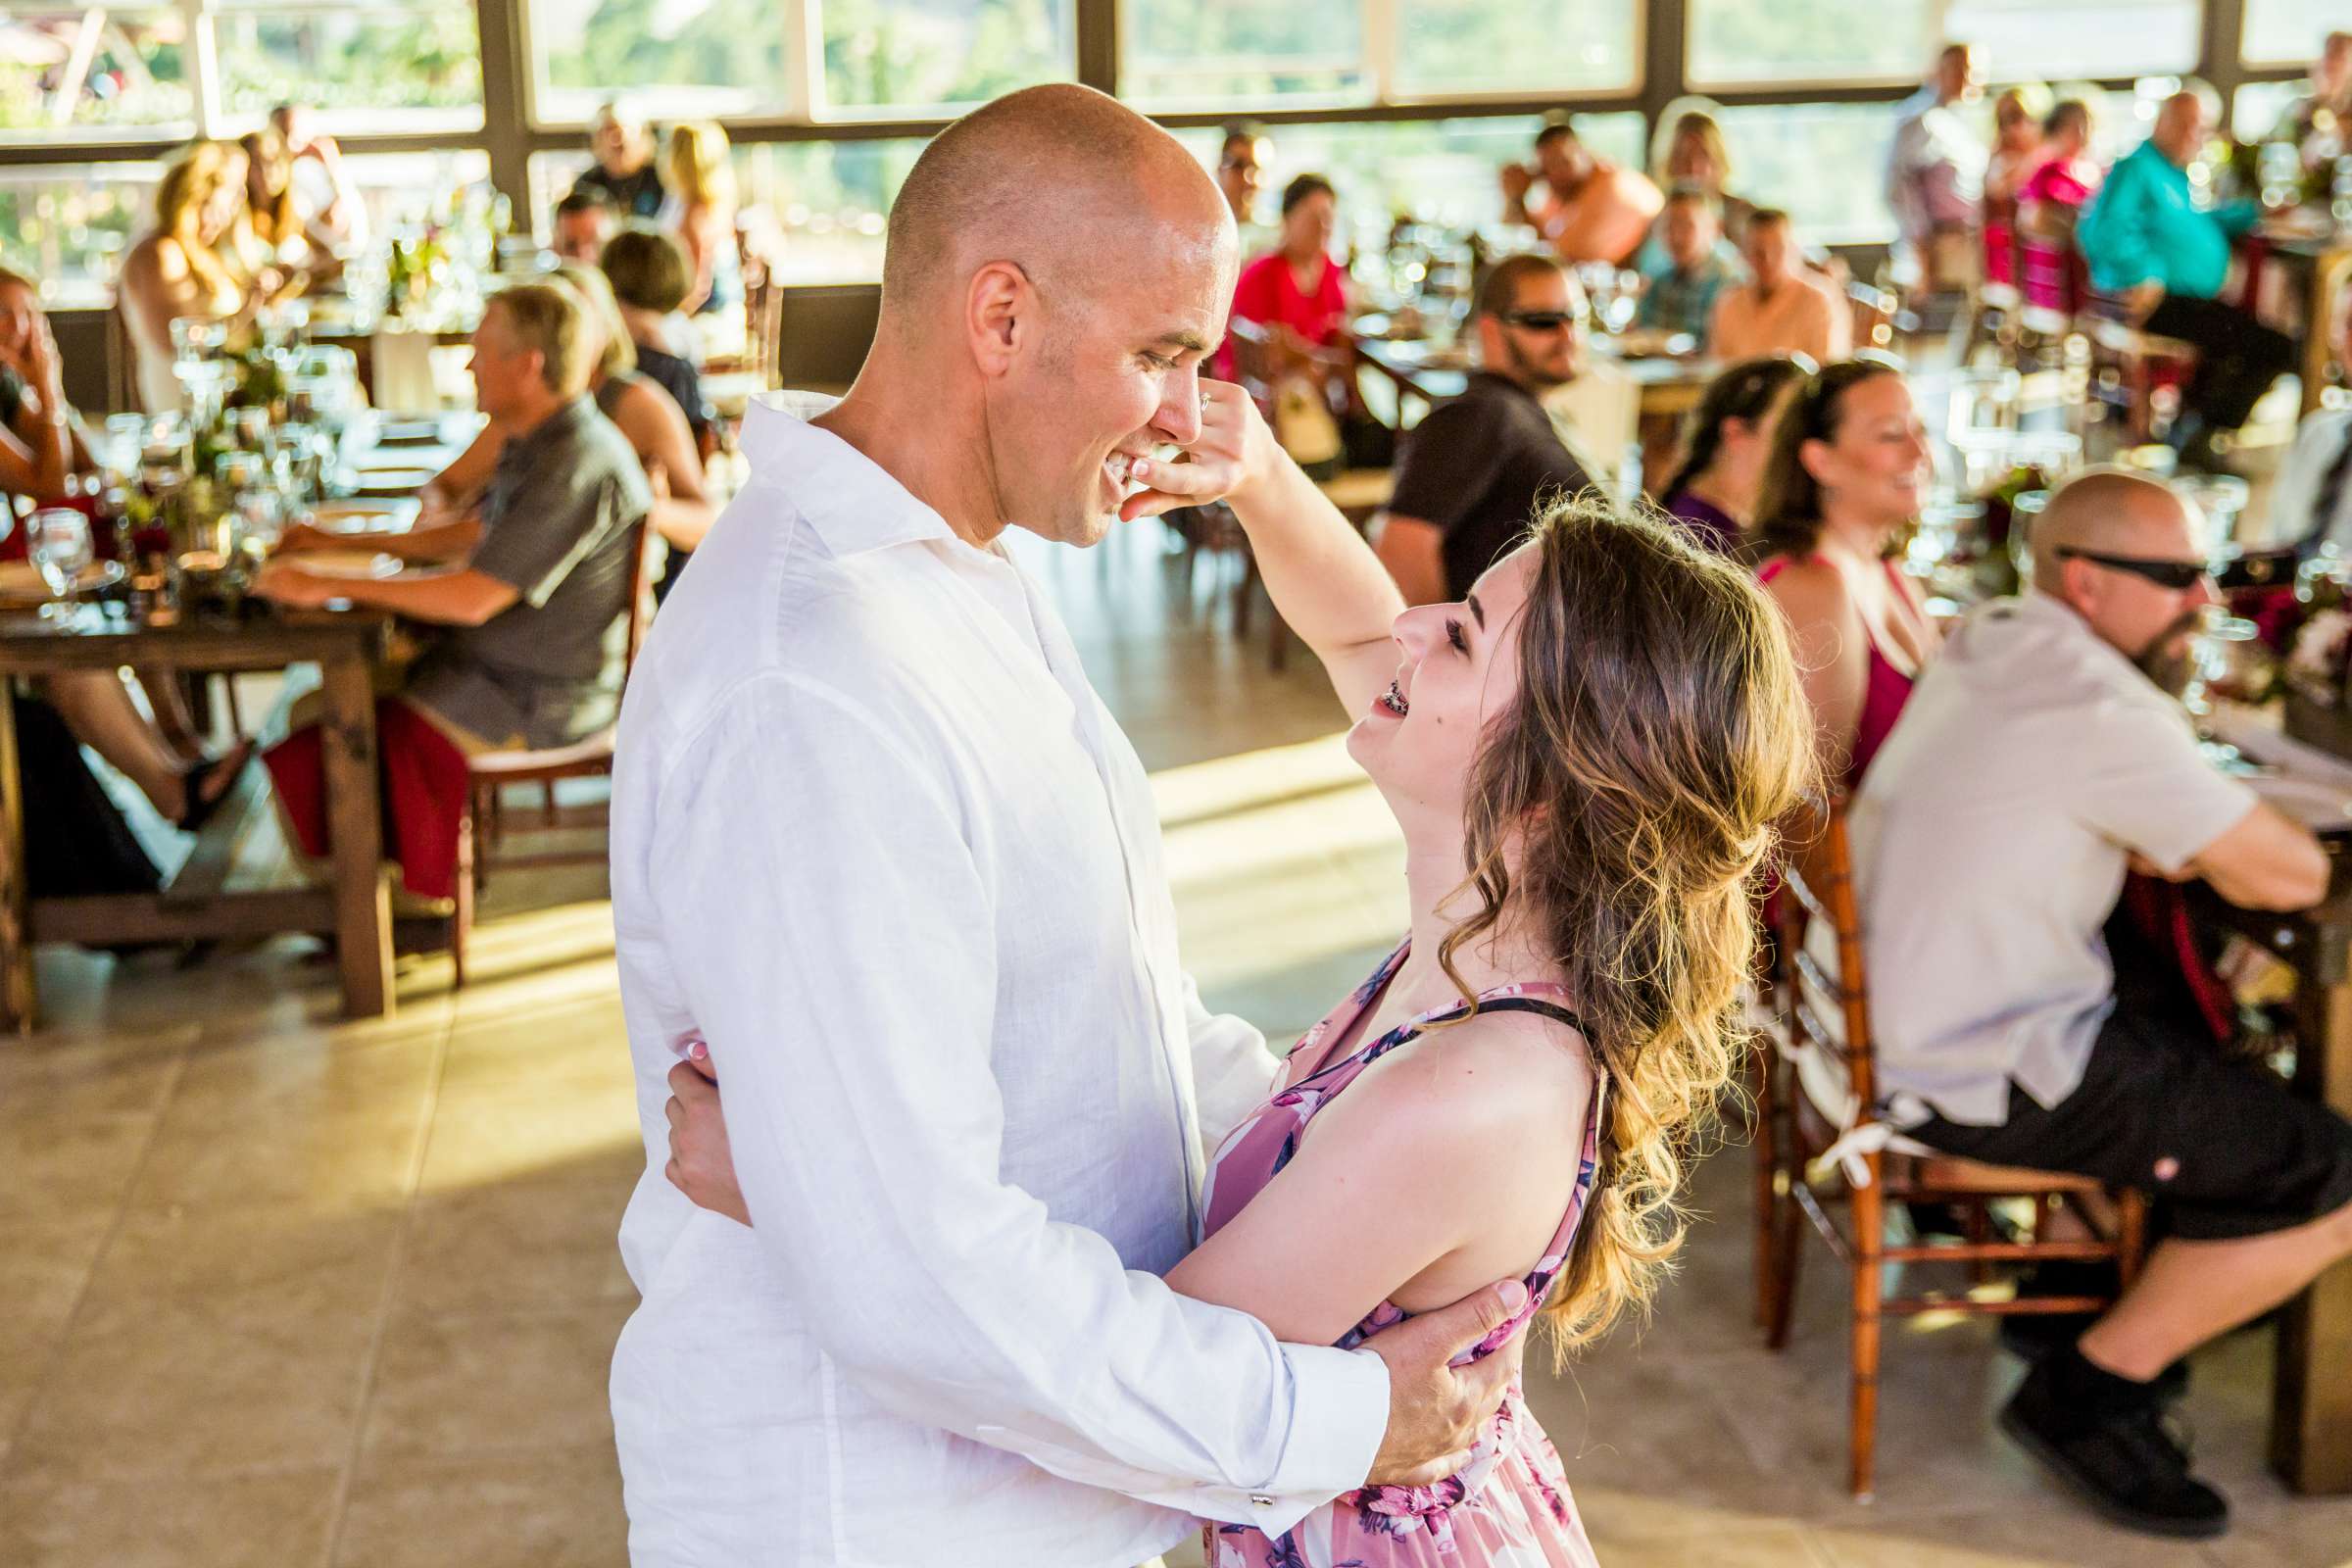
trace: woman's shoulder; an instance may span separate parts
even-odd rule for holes
[[[1333,1114],[1346,1105],[1348,1118],[1391,1147],[1409,1147],[1466,1157],[1478,1152],[1521,1146],[1527,1138],[1551,1139],[1571,1120],[1580,1127],[1592,1100],[1598,1074],[1592,1047],[1579,1028],[1542,1012],[1488,1007],[1469,1019],[1429,1030],[1383,1055],[1332,1103]]]

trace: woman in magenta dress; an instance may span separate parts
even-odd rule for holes
[[[2010,86],[1997,97],[1993,110],[1995,136],[1984,175],[1982,231],[1984,248],[1984,279],[1989,283],[2007,285],[2017,283],[2016,256],[2018,194],[2024,181],[2041,160],[2042,121],[2050,106],[2050,91],[2037,81]]]
[[[2072,315],[2081,308],[2087,293],[2087,270],[2075,237],[2081,216],[2102,181],[2104,170],[2092,152],[2093,124],[2091,105],[2079,98],[2059,101],[2046,121],[2042,160],[2021,186],[2017,200],[2024,299],[2028,305]]]
[[[1312,552],[1321,562],[1316,601],[1284,607],[1356,718],[1347,745],[1394,811],[1404,842],[1411,929],[1402,945],[1294,1048],[1265,1100],[1222,1140],[1201,1199],[1199,1247],[1166,1277],[1176,1291],[1250,1313],[1283,1342],[1351,1347],[1505,1278],[1526,1283],[1525,1308],[1456,1359],[1521,1355],[1525,1322],[1542,1315],[1559,1348],[1585,1345],[1648,1298],[1680,1238],[1681,1158],[1741,1046],[1737,1007],[1756,943],[1750,886],[1783,819],[1815,777],[1809,717],[1788,645],[1752,577],[1653,519],[1621,519],[1589,503],[1560,503],[1458,603],[1407,609],[1368,550],[1276,444],[1246,398],[1232,397],[1240,482],[1227,497],[1260,552]],[[1205,1527],[1214,1568],[1583,1568],[1595,1562],[1559,1459],[1520,1396],[1515,1363],[1510,1396],[1461,1463],[1419,1486],[1364,1486],[1317,1508],[1278,1538],[1233,1523]],[[678,1171],[726,1171],[722,1131],[673,1108]],[[677,1179],[698,1204],[740,1213],[723,1177]],[[1193,453],[1213,463],[1227,436],[1211,433]],[[1168,466],[1146,459],[1133,471],[1148,485]]]
[[[1812,709],[1824,769],[1851,790],[1891,729],[1923,665],[1939,645],[1937,630],[1894,560],[1897,543],[1919,514],[1932,461],[1926,433],[1901,372],[1886,362],[1855,360],[1830,366],[1812,377],[1781,416],[1759,508],[1760,580],[1786,616]]]

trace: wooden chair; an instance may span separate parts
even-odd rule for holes
[[[2180,400],[2196,366],[2199,352],[2190,343],[2145,331],[2131,320],[2122,301],[2114,295],[2093,295],[2084,313],[2094,355],[2094,373],[2119,405],[2128,438],[2136,443],[2159,437],[2178,415]]]
[[[1850,1490],[1858,1500],[1873,1494],[1882,1322],[1887,1317],[1924,1313],[2047,1314],[2096,1311],[2109,1303],[2104,1297],[1982,1298],[1965,1294],[1886,1295],[1884,1271],[1890,1265],[1964,1264],[1981,1280],[1992,1265],[2063,1260],[2111,1260],[2128,1284],[2140,1264],[2145,1232],[2145,1198],[2134,1192],[2111,1192],[2092,1178],[1988,1165],[1934,1153],[1878,1124],[1880,1098],[1843,807],[1836,803],[1801,867],[1788,867],[1780,902],[1778,1017],[1786,1038],[1765,1063],[1756,1136],[1756,1267],[1759,1318],[1771,1348],[1788,1345],[1803,1222],[1810,1220],[1847,1270],[1851,1298]],[[1967,1237],[1959,1242],[1887,1246],[1884,1234],[1890,1206],[1912,1202],[1946,1203],[1963,1214]],[[1808,1099],[1794,1062],[1806,1054],[1842,1068],[1850,1109],[1833,1121]],[[2032,1203],[2033,1227],[2022,1241],[1995,1240],[1989,1205],[2017,1199]],[[2044,1240],[2043,1219],[2059,1206],[2075,1211],[2091,1240]],[[1804,949],[1809,919],[1834,934],[1835,959],[1824,964]],[[1828,1211],[1842,1202],[1850,1221],[1841,1231]],[[2112,1209],[2112,1223],[2099,1211],[2102,1195]]]
[[[466,951],[479,891],[486,883],[491,862],[504,838],[503,791],[510,785],[536,784],[545,792],[540,826],[549,830],[562,825],[555,786],[565,779],[611,775],[616,725],[563,747],[483,754],[468,759],[468,787],[458,828],[458,858],[451,947],[456,986],[465,986],[467,977]],[[640,524],[632,557],[632,592],[628,609],[624,670],[632,670],[649,622],[660,552],[653,547],[658,534],[649,520]],[[500,858],[500,863],[515,867],[592,863],[605,859],[605,852],[561,851]]]

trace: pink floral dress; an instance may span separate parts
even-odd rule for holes
[[[1203,1542],[1211,1568],[1592,1568],[1597,1562],[1576,1511],[1557,1453],[1525,1405],[1517,1381],[1462,1472],[1428,1488],[1365,1487],[1316,1510],[1277,1540],[1239,1523],[1209,1525]],[[1409,943],[1393,954],[1363,986],[1306,1034],[1294,1049],[1283,1086],[1225,1139],[1212,1162],[1203,1208],[1203,1238],[1231,1219],[1288,1163],[1309,1119],[1379,1057],[1465,1008],[1459,1005],[1415,1017],[1339,1059],[1328,1059],[1377,1003],[1404,959]],[[1544,1304],[1564,1266],[1592,1190],[1597,1163],[1600,1096],[1597,1091],[1585,1133],[1580,1171],[1559,1230],[1525,1281],[1531,1298],[1519,1314],[1459,1358],[1471,1362],[1502,1347]],[[1535,1010],[1585,1032],[1552,984],[1500,987],[1478,998],[1481,1010]],[[1385,1300],[1337,1344],[1350,1349],[1409,1315]]]

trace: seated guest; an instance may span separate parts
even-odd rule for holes
[[[557,282],[569,289],[583,310],[578,342],[591,367],[587,388],[598,410],[622,433],[652,489],[651,522],[674,549],[691,551],[708,531],[717,510],[708,501],[702,459],[682,412],[662,387],[636,369],[636,351],[607,279],[597,269],[565,264],[557,270]],[[497,477],[504,453],[516,432],[487,405],[491,417],[470,446],[425,488],[425,500],[436,516],[461,516],[471,511]]]
[[[1535,139],[1535,166],[1506,165],[1501,172],[1505,221],[1532,224],[1564,261],[1625,264],[1636,252],[1665,204],[1658,187],[1637,171],[1629,171],[1592,153],[1578,137],[1569,115],[1550,115]]]
[[[1282,192],[1280,245],[1241,268],[1231,311],[1232,318],[1267,328],[1272,334],[1264,364],[1251,367],[1252,377],[1270,384],[1301,374],[1327,397],[1349,369],[1347,330],[1349,297],[1346,270],[1331,254],[1337,225],[1336,192],[1321,174],[1303,173],[1292,179]],[[1250,358],[1230,337],[1219,363],[1234,367]]]
[[[242,745],[220,759],[208,757],[170,672],[150,669],[139,673],[154,718],[137,707],[118,670],[64,671],[41,679],[38,689],[79,743],[87,746],[137,786],[166,820],[190,832],[203,825],[226,794],[252,752]],[[94,470],[87,432],[64,395],[61,359],[35,284],[22,274],[0,268],[0,507],[21,497],[38,504],[62,497],[67,476]],[[22,537],[11,533],[21,555]]]
[[[653,221],[661,214],[666,197],[661,171],[656,168],[654,137],[644,120],[617,102],[608,102],[600,108],[591,125],[590,146],[596,162],[573,182],[572,191],[598,196],[620,215]]]
[[[1727,190],[1734,170],[1726,139],[1716,117],[1706,109],[1692,107],[1674,116],[1655,163],[1654,180],[1664,190],[1692,185],[1709,196],[1720,218],[1723,236],[1735,247],[1756,208],[1754,204]]]
[[[437,633],[437,640],[404,674],[397,695],[379,703],[393,827],[408,890],[429,899],[447,898],[454,888],[456,806],[465,787],[464,756],[492,751],[564,746],[608,728],[617,717],[638,540],[652,501],[645,476],[626,440],[587,395],[593,340],[575,291],[553,283],[514,286],[490,297],[473,340],[477,401],[504,436],[492,478],[470,515],[419,531],[418,553],[429,544],[465,564],[447,575],[368,581],[315,576],[302,567],[300,546],[284,552],[262,572],[255,591],[289,607],[317,607],[337,599],[395,612]],[[317,729],[305,726],[268,756],[294,839],[311,856],[325,853]],[[418,763],[438,796],[416,809],[396,782]]]
[[[1239,256],[1246,263],[1277,244],[1279,231],[1258,220],[1257,206],[1272,154],[1272,144],[1261,127],[1247,124],[1229,126],[1224,133],[1216,172],[1217,183],[1231,211],[1239,236]]]
[[[2352,31],[2329,31],[2311,72],[2309,89],[2294,100],[2281,117],[2275,134],[2307,150],[2323,117],[2331,115],[2339,148],[2352,133]]]
[[[1547,494],[1574,496],[1592,485],[1587,466],[1568,448],[1541,397],[1577,376],[1584,347],[1584,297],[1574,278],[1549,256],[1519,255],[1497,262],[1481,285],[1475,310],[1482,364],[1460,396],[1433,410],[1406,438],[1389,506],[1376,521],[1376,553],[1411,606],[1459,599],[1482,572],[1520,539]]]
[[[2042,161],[2027,177],[2018,194],[2017,211],[2023,297],[2028,305],[2074,315],[2085,298],[2087,279],[2076,237],[2080,217],[2105,175],[2091,149],[2094,126],[2090,103],[2078,98],[2057,102],[2043,124]]]
[[[198,140],[181,153],[166,171],[156,189],[154,228],[128,247],[121,270],[117,301],[133,353],[135,381],[143,409],[154,413],[181,408],[185,393],[172,370],[175,355],[170,324],[179,318],[221,319],[237,317],[249,308],[252,281],[228,253],[246,204],[246,157],[231,143]]]
[[[2286,1086],[2255,1058],[2222,1052],[2183,979],[2177,949],[2148,940],[2132,909],[2143,901],[2166,908],[2158,883],[2127,896],[2129,867],[2174,881],[2201,879],[2241,907],[2308,907],[2327,893],[2329,861],[2311,833],[2207,763],[2176,696],[2200,615],[2215,602],[2199,519],[2162,483],[2099,470],[2061,487],[2034,527],[2034,587],[1974,611],[1916,688],[1904,719],[1852,802],[1850,822],[1884,1113],[1920,1144],[1976,1161],[2082,1174],[2147,1194],[2168,1217],[2167,1232],[2114,1306],[2078,1337],[2046,1349],[2001,1412],[2003,1430],[2110,1518],[2158,1535],[2209,1537],[2228,1527],[2227,1500],[2191,1474],[2187,1452],[2160,1419],[2160,1374],[2193,1349],[2280,1303],[2352,1251],[2352,1123]]]
[[[368,211],[335,141],[318,129],[314,113],[304,106],[283,102],[271,110],[268,123],[291,159],[291,185],[295,200],[295,216],[320,251],[330,253],[366,244],[369,230]]]
[[[1898,539],[1917,517],[1931,470],[1931,448],[1901,372],[1885,361],[1849,360],[1820,369],[1795,393],[1778,418],[1757,511],[1756,548],[1764,557],[1757,575],[1787,618],[1813,711],[1825,773],[1852,789],[1884,744],[1938,640],[1936,629],[1893,558]]]
[[[1694,538],[1727,555],[1736,552],[1750,529],[1772,447],[1774,421],[1792,389],[1802,384],[1814,368],[1809,363],[1786,356],[1744,362],[1726,368],[1710,383],[1689,423],[1683,460],[1659,494],[1659,505]]]
[[[737,224],[738,198],[727,136],[716,123],[687,122],[672,126],[661,165],[665,196],[656,222],[678,236],[693,266],[693,282],[683,309],[689,315],[705,315],[741,308],[744,296]]]
[[[1719,254],[1720,225],[1710,197],[1697,186],[1677,186],[1670,195],[1660,222],[1663,266],[1644,271],[1645,283],[1636,318],[1637,326],[1656,332],[1688,334],[1704,344],[1718,297],[1737,280],[1736,269]]]
[[[1899,105],[1886,179],[1886,198],[1896,220],[1895,275],[1904,285],[1935,294],[1959,293],[1974,283],[1979,260],[1975,235],[1986,153],[1959,112],[1979,95],[1973,51],[1966,44],[1947,44],[1939,50],[1934,72],[1919,91]]]
[[[1981,223],[1984,255],[1984,275],[1985,282],[2012,286],[2019,280],[2016,262],[2018,202],[2023,183],[2044,161],[2042,121],[2052,107],[2050,90],[2036,81],[2007,87],[1994,102],[1995,140],[1984,174]]]
[[[2186,464],[2211,467],[2216,436],[2239,428],[2272,381],[2295,367],[2293,340],[2217,298],[2228,272],[2231,238],[2250,229],[2261,214],[2255,201],[2242,200],[2210,210],[2198,207],[2188,172],[2212,134],[2212,114],[2203,91],[2184,89],[2164,100],[2148,140],[2117,164],[2082,219],[2077,232],[2095,288],[2122,296],[2127,312],[2145,331],[2189,342],[2199,352],[2171,438]]]
[[[613,234],[618,220],[614,208],[601,193],[575,188],[565,194],[555,209],[551,250],[560,261],[597,266],[604,249]]]
[[[712,426],[695,363],[671,350],[673,320],[692,284],[691,265],[682,245],[672,236],[650,225],[633,223],[612,236],[595,262],[608,281],[636,353],[636,368],[667,392],[683,414],[699,450],[704,450]]]
[[[1852,329],[1850,311],[1833,283],[1805,269],[1786,212],[1761,208],[1751,219],[1740,249],[1751,276],[1721,290],[1707,332],[1707,352],[1717,360],[1732,361],[1797,353],[1824,365],[1851,353]]]
[[[2352,409],[2323,407],[2303,416],[2293,442],[2271,488],[2263,536],[2272,549],[2294,546],[2306,559],[2330,543],[2341,553],[2352,554]],[[2352,298],[2340,299],[2332,318],[2338,333],[2337,353],[2342,364],[2352,360]]]

